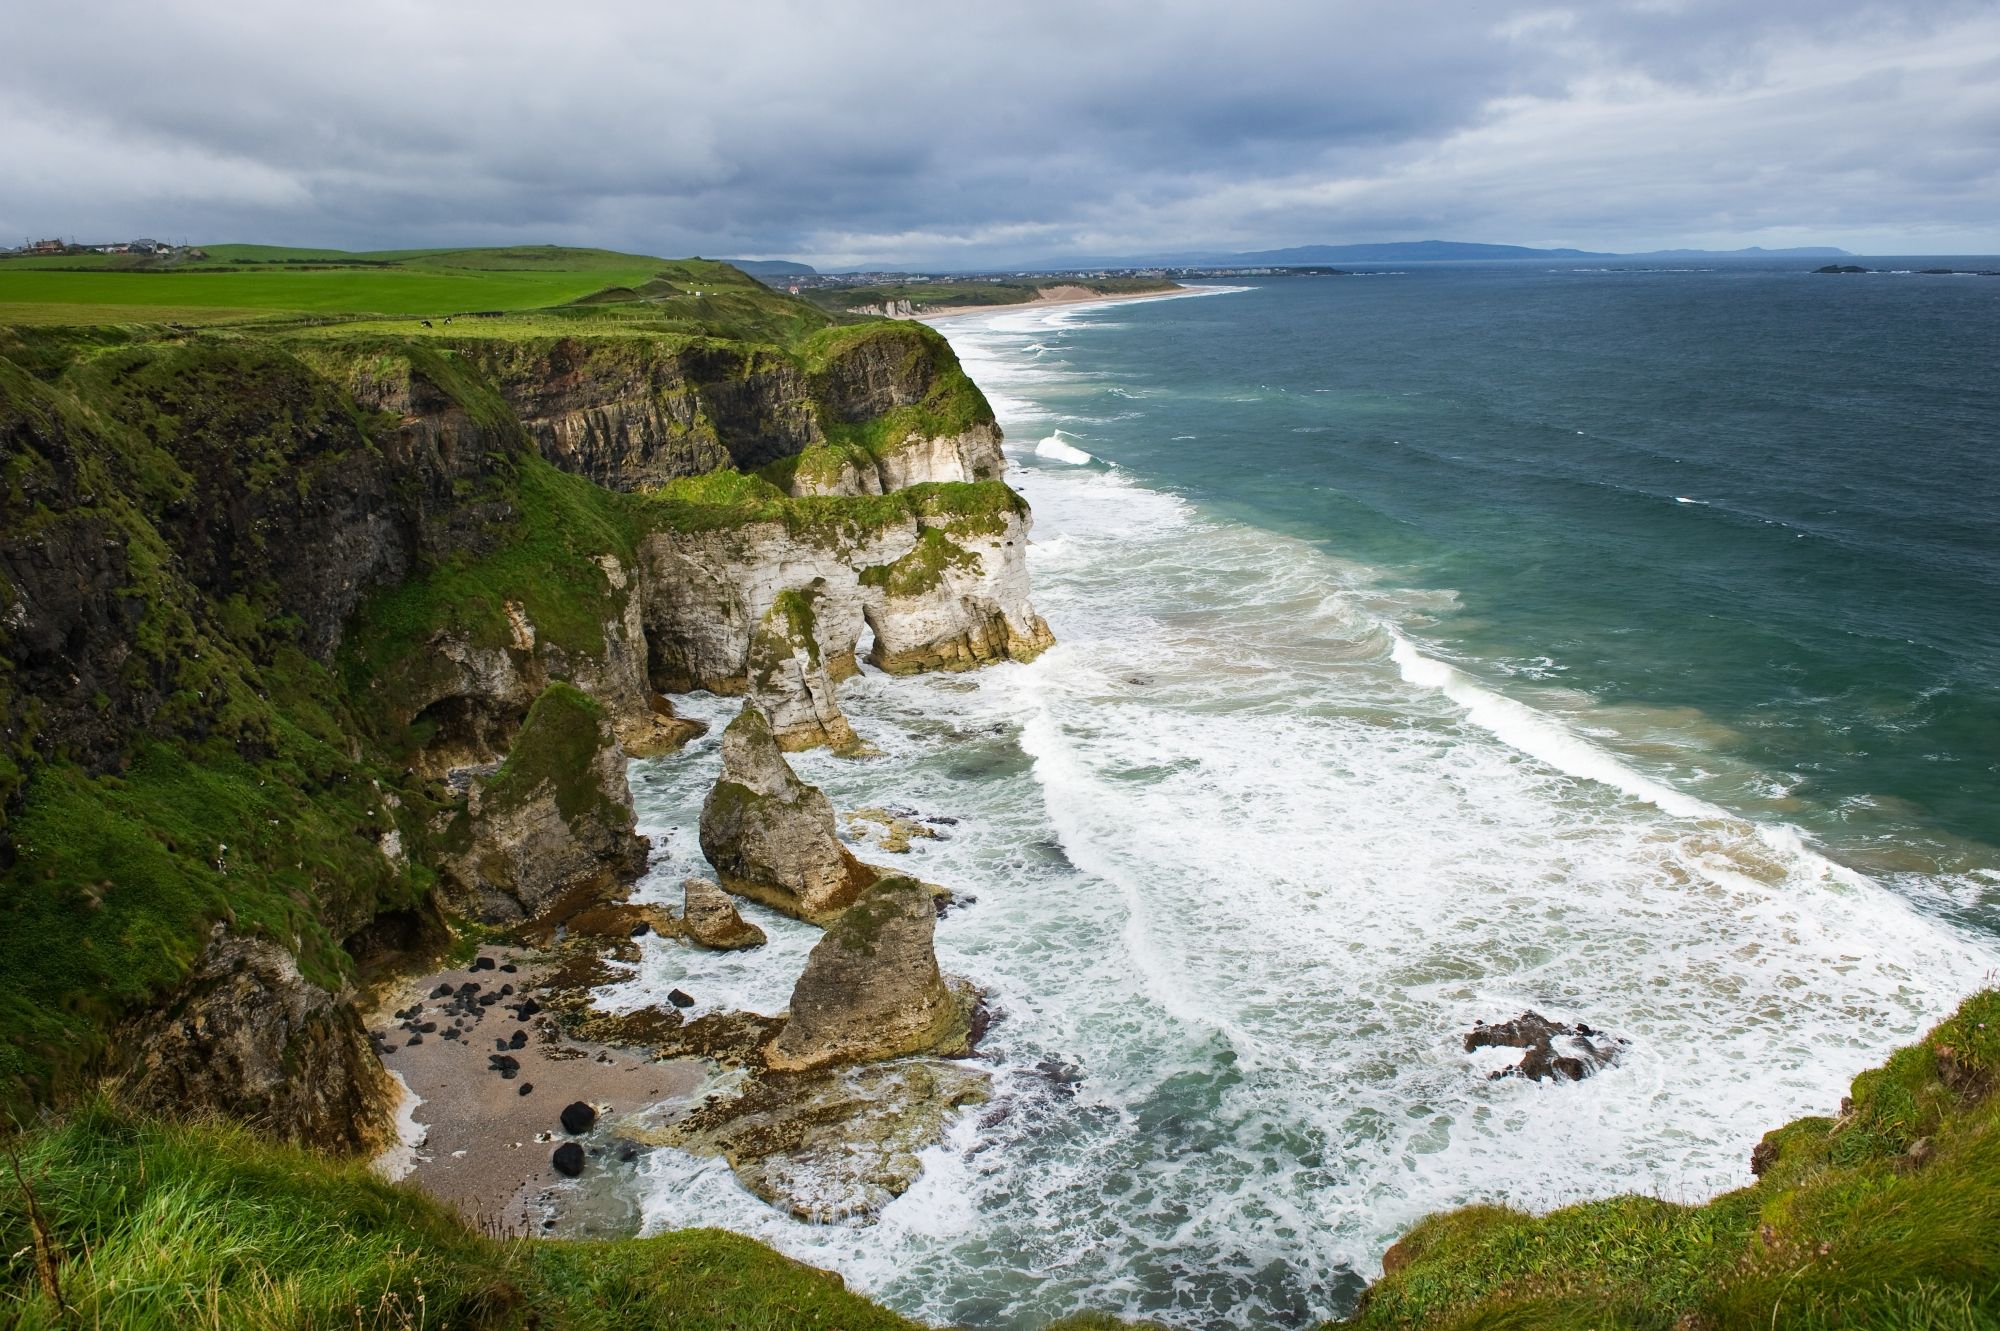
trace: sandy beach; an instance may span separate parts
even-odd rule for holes
[[[551,1164],[556,1146],[574,1140],[585,1148],[584,1177],[619,1166],[605,1126],[610,1118],[689,1095],[706,1075],[703,1063],[689,1059],[655,1061],[625,1049],[565,1039],[535,996],[549,968],[523,949],[487,946],[468,966],[439,970],[400,983],[388,991],[367,1024],[386,1067],[400,1078],[410,1093],[403,1106],[404,1146],[382,1158],[384,1173],[405,1177],[486,1229],[515,1234],[553,1230],[563,1190],[576,1191]],[[566,1133],[559,1118],[564,1107],[581,1100],[598,1110],[597,1125],[580,1135]]]
[[[915,321],[929,322],[972,314],[991,314],[1063,305],[1104,304],[1163,299],[1191,293],[1198,289],[1179,284],[1170,290],[1114,294],[1096,292],[1084,287],[1067,285],[1046,288],[1035,300],[1006,305],[982,305],[930,311],[914,316]]]

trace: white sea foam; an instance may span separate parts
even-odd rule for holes
[[[979,898],[939,924],[940,960],[985,986],[1002,1014],[987,1041],[1004,1120],[967,1116],[875,1227],[806,1227],[753,1200],[719,1164],[660,1151],[645,1165],[647,1225],[726,1224],[843,1273],[855,1287],[932,1322],[1025,1327],[1085,1305],[1193,1326],[1303,1326],[1340,1309],[1395,1235],[1425,1212],[1478,1199],[1540,1208],[1637,1189],[1690,1201],[1748,1181],[1747,1151],[1771,1125],[1833,1107],[1852,1075],[1933,1022],[1997,963],[1993,951],[1816,854],[1792,828],[1736,816],[1607,749],[1591,735],[1589,698],[1561,695],[1562,715],[1536,708],[1422,647],[1421,624],[1451,593],[1402,589],[1301,542],[1220,521],[1117,470],[1043,466],[1014,475],[1035,509],[1034,594],[1061,643],[1037,661],[960,676],[890,678],[871,671],[842,685],[842,706],[883,756],[864,762],[802,753],[795,765],[841,808],[897,802],[938,818],[949,840],[919,841],[899,866]],[[1467,1026],[1527,1009],[1599,1025],[1633,1042],[1621,1064],[1579,1085],[1492,1081],[1458,1039]],[[1090,385],[1046,356],[1028,374],[1021,348],[1052,336],[1047,312],[956,320],[947,330],[975,377],[1004,396],[1007,425],[1057,426]],[[704,1003],[781,1004],[813,932],[760,916],[774,943],[725,962],[655,941],[613,1002],[639,1003],[678,985]],[[677,902],[678,878],[700,864],[692,826],[716,759],[707,740],[679,758],[635,764],[636,798],[661,857],[642,894]],[[1053,1093],[1033,1069],[1051,1059],[1083,1075],[1074,1099]],[[737,704],[696,697],[687,707],[719,723]]]
[[[1076,465],[1086,465],[1096,460],[1092,454],[1063,440],[1059,430],[1038,441],[1034,449],[1035,456],[1045,459]]]

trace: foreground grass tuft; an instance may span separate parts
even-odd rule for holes
[[[837,1278],[790,1261],[747,1239],[707,1229],[610,1243],[490,1239],[410,1188],[384,1182],[359,1165],[335,1163],[298,1148],[275,1146],[236,1126],[144,1123],[97,1104],[19,1142],[20,1167],[54,1245],[61,1309],[35,1271],[35,1236],[23,1191],[9,1172],[0,1191],[0,1244],[5,1244],[7,1284],[0,1292],[0,1324],[27,1331],[81,1326],[209,1331],[443,1328],[625,1331],[646,1326],[739,1331],[805,1326],[853,1331],[907,1331],[915,1325],[845,1290]]]
[[[2000,1328],[2000,1096],[2000,990],[1976,994],[1925,1039],[1856,1079],[1850,1101],[1838,1119],[1805,1118],[1769,1134],[1757,1153],[1764,1172],[1757,1183],[1695,1207],[1631,1197],[1575,1206],[1539,1218],[1498,1207],[1472,1207],[1426,1219],[1389,1253],[1386,1273],[1350,1325],[1366,1328],[1630,1328],[1681,1331],[1743,1327],[1812,1331],[1840,1327],[1972,1331]]]

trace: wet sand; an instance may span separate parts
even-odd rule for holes
[[[525,1010],[546,970],[521,949],[487,947],[479,955],[493,963],[491,969],[451,968],[405,981],[386,993],[367,1023],[387,1068],[400,1077],[417,1103],[405,1100],[401,1117],[410,1129],[403,1148],[389,1152],[380,1163],[385,1173],[408,1178],[482,1228],[501,1233],[543,1232],[554,1227],[555,1202],[567,1181],[552,1166],[553,1151],[563,1141],[578,1140],[586,1149],[584,1177],[616,1167],[605,1120],[655,1104],[685,1098],[704,1080],[706,1066],[693,1059],[655,1061],[626,1050],[562,1038],[547,1012]],[[565,1133],[558,1118],[564,1106],[584,1100],[600,1112],[596,1127],[578,1137]],[[494,1057],[515,1062],[511,1077],[493,1064]]]

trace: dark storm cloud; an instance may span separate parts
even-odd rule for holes
[[[2000,27],[1991,4],[1629,0],[1625,3],[1029,3],[971,8],[918,4],[499,4],[165,4],[40,7],[11,16],[0,58],[0,234],[153,235],[368,246],[553,239],[665,252],[795,254],[827,260],[978,262],[1046,255],[1429,236],[1598,245],[1936,239],[1930,248],[1964,248],[1994,217]]]

